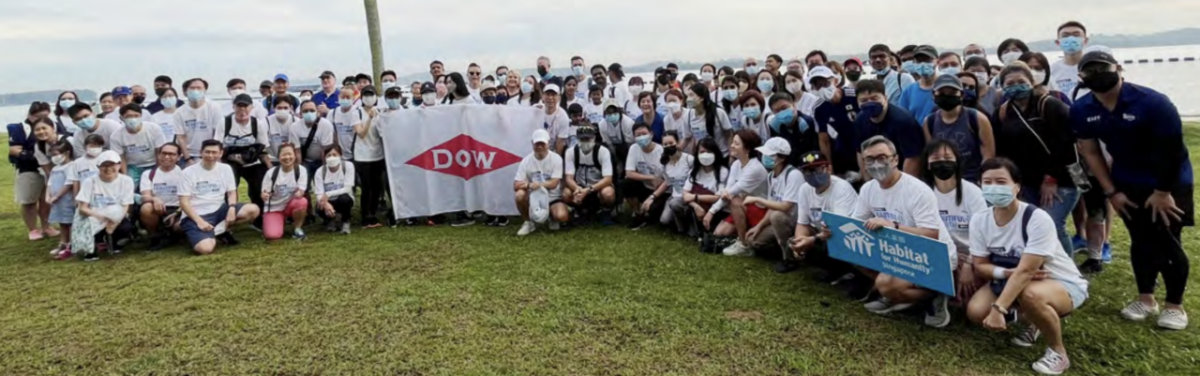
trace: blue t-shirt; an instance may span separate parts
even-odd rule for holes
[[[664,131],[664,126],[663,121],[664,117],[660,115],[661,116],[655,116],[653,123],[649,124],[652,134],[653,142],[661,144]],[[639,115],[635,120],[635,124],[644,122],[644,115]]]
[[[1118,189],[1151,189],[1171,192],[1180,186],[1189,186],[1193,184],[1193,171],[1188,152],[1183,140],[1182,123],[1177,109],[1168,97],[1151,89],[1126,82],[1121,89],[1118,102],[1114,110],[1110,112],[1099,102],[1094,93],[1089,93],[1077,100],[1071,108],[1070,115],[1072,127],[1080,139],[1098,139],[1105,143],[1105,147],[1112,157],[1112,178]]]
[[[932,87],[929,89],[923,89],[919,83],[905,87],[900,97],[899,106],[907,110],[913,117],[919,121],[923,121],[935,108]]]
[[[331,110],[338,108],[339,106],[340,89],[336,89],[334,93],[330,94],[326,94],[323,89],[318,91],[313,94],[312,101],[319,106],[319,105],[323,103]]]
[[[835,172],[858,171],[856,159],[858,148],[854,141],[857,141],[854,121],[858,115],[859,111],[857,101],[845,96],[840,103],[825,102],[819,105],[814,111],[815,122],[817,123],[818,132],[828,134],[831,128],[837,135],[837,139],[833,140],[832,155]]]
[[[879,135],[883,136],[894,143],[897,149],[897,153],[900,159],[899,163],[901,167],[907,158],[916,158],[922,153],[926,143],[921,125],[904,109],[890,104],[886,110],[884,117],[880,123],[875,123],[865,116],[859,116],[855,122],[855,145],[860,145],[869,138]]]

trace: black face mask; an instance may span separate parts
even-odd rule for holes
[[[494,96],[483,96],[481,97],[484,103],[487,104],[492,105],[490,104],[495,104],[496,97]]]
[[[147,97],[143,95],[139,95],[137,96],[133,96],[133,103],[137,104],[141,104],[145,102],[146,98]]]
[[[165,88],[156,88],[155,91],[156,97],[162,97],[162,95],[168,90]]]
[[[670,81],[670,78],[666,75],[659,75],[656,81],[659,85],[668,85]]]
[[[537,69],[539,75],[543,77],[547,75],[548,72],[545,66],[539,66]]]
[[[506,104],[509,98],[507,94],[505,93],[500,93],[495,96],[495,103],[498,104]]]
[[[958,166],[957,162],[953,161],[934,161],[936,162],[931,162],[929,168],[932,174],[939,180],[948,180],[952,178],[956,175]]]
[[[861,78],[862,72],[858,71],[847,71],[845,74],[849,81],[857,81]]]
[[[1082,85],[1092,91],[1098,93],[1106,93],[1113,89],[1120,81],[1120,77],[1118,72],[1097,72],[1088,75],[1087,77],[1082,80]]]
[[[414,106],[419,106],[421,105],[423,101],[421,98],[415,97],[414,97],[412,101]]]
[[[962,105],[963,101],[962,97],[957,96],[939,95],[934,96],[934,103],[940,108],[945,111],[949,111],[954,109]]]
[[[663,155],[669,157],[673,156],[674,154],[678,152],[678,147],[676,146],[671,146],[669,147],[664,147]]]

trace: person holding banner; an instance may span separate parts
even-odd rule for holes
[[[826,243],[832,234],[823,222],[822,213],[828,212],[848,217],[853,214],[858,198],[858,194],[849,182],[833,174],[834,170],[831,161],[818,151],[810,151],[799,158],[799,167],[804,179],[805,184],[799,188],[796,204],[798,209],[794,234],[789,244],[794,259],[816,261],[826,264],[832,277],[840,277],[851,270],[846,263],[829,258]]]
[[[942,220],[950,234],[958,254],[957,290],[960,301],[967,302],[981,284],[970,261],[969,246],[969,227],[972,217],[976,214],[986,211],[988,207],[978,186],[964,179],[964,166],[959,160],[959,147],[952,141],[941,139],[932,139],[922,155],[923,178],[933,189],[938,202],[938,209]]]
[[[614,186],[612,155],[608,149],[595,143],[599,131],[592,125],[583,125],[576,129],[578,144],[567,150],[565,157],[565,170],[563,199],[569,205],[583,211],[599,213],[602,223],[612,224],[612,215],[611,210],[616,202],[616,193]]]
[[[751,240],[747,235],[749,228],[757,225],[766,214],[765,210],[756,205],[744,205],[744,199],[748,197],[765,197],[768,192],[768,172],[759,160],[758,147],[762,142],[755,130],[743,129],[734,134],[729,150],[731,168],[726,189],[717,193],[720,198],[706,214],[703,223],[706,228],[712,228],[715,214],[728,207],[731,214],[715,226],[714,236],[720,237],[737,236],[736,241],[723,250],[723,254],[729,256],[750,255],[752,251],[748,245]]]
[[[533,152],[524,158],[518,168],[514,184],[516,205],[524,222],[516,235],[521,236],[528,235],[536,230],[536,224],[531,218],[530,195],[535,191],[541,189],[548,191],[549,201],[549,207],[551,215],[549,227],[553,232],[559,229],[559,223],[569,221],[569,212],[566,204],[562,201],[561,176],[563,176],[563,160],[561,156],[550,151],[550,133],[543,129],[538,129],[532,135]]]
[[[887,228],[936,240],[944,244],[949,255],[951,268],[955,265],[957,253],[952,247],[952,240],[939,215],[937,200],[931,189],[920,180],[899,170],[900,157],[894,144],[884,136],[875,136],[864,141],[860,150],[865,169],[872,179],[861,188],[857,206],[853,217],[866,222],[865,227],[871,231]],[[906,280],[880,271],[863,270],[864,273],[875,278],[875,288],[882,297],[863,306],[871,312],[881,314],[903,311],[918,303],[927,302],[925,324],[932,327],[941,328],[949,324],[951,318],[947,306],[947,297]]]
[[[994,331],[1002,331],[1019,318],[1026,323],[1024,330],[1011,342],[1018,346],[1031,348],[1041,334],[1045,333],[1048,347],[1042,358],[1031,366],[1041,374],[1057,375],[1069,368],[1070,363],[1062,336],[1061,318],[1079,308],[1088,299],[1088,281],[1084,279],[1059,241],[1055,223],[1046,211],[1016,199],[1022,187],[1022,176],[1014,163],[1004,158],[995,158],[984,162],[981,168],[984,198],[994,207],[972,217],[970,228],[970,250],[978,276],[991,281],[990,288],[979,289],[970,300],[967,311],[970,320]]]
[[[781,253],[781,261],[773,267],[776,273],[788,273],[796,270],[798,266],[788,246],[790,237],[794,232],[797,214],[797,195],[804,183],[801,172],[794,167],[790,158],[792,150],[787,140],[780,137],[770,138],[763,146],[756,149],[762,154],[762,164],[770,171],[768,197],[749,197],[744,200],[744,205],[749,206],[755,205],[763,207],[768,211],[766,216],[746,234],[752,242],[751,247],[757,250],[775,250],[777,246]]]

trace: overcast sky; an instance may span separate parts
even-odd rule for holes
[[[464,71],[468,62],[478,62],[488,73],[496,66],[531,67],[538,55],[551,56],[555,67],[566,67],[571,55],[582,55],[591,64],[618,61],[628,65],[660,60],[693,61],[778,53],[788,59],[818,48],[831,53],[861,53],[874,43],[960,46],[974,42],[985,44],[990,54],[1001,39],[1015,37],[1028,41],[1053,38],[1057,24],[1073,18],[1086,24],[1093,34],[1141,34],[1199,25],[1200,0],[1041,0],[971,1],[927,0],[900,3],[889,0],[826,1],[770,0],[736,1],[631,0],[585,1],[539,0],[448,0],[442,1],[378,0],[387,66],[404,74],[426,71],[429,60],[446,61],[448,71]],[[254,83],[281,71],[297,78],[313,79],[326,68],[341,76],[371,68],[364,10],[358,0],[197,0],[190,1],[0,0],[0,49],[5,56],[0,73],[0,92],[77,88],[103,89],[122,84],[149,84],[158,73],[175,77],[177,86],[184,78],[199,76],[221,85],[229,78],[240,77]]]

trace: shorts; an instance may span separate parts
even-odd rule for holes
[[[1050,279],[1060,283],[1064,288],[1072,301],[1073,309],[1077,309],[1084,304],[1089,296],[1088,292],[1077,284],[1059,279]],[[1002,293],[1007,281],[993,281],[990,285],[992,292],[998,297]]]
[[[37,172],[20,172],[15,179],[15,201],[20,205],[29,205],[36,204],[42,200],[46,185],[45,178]]]
[[[756,226],[766,217],[768,210],[757,205],[750,205],[746,207],[745,214],[747,221],[747,226],[751,227]],[[724,219],[725,223],[735,224],[733,216],[730,216]]]
[[[281,212],[284,216],[289,218],[293,216],[293,215],[296,210],[307,211],[308,209],[308,202],[307,198],[301,197],[299,198],[292,198],[284,208]]]
[[[1087,212],[1088,218],[1092,223],[1105,223],[1108,213],[1108,200],[1102,190],[1098,180],[1094,177],[1088,177],[1091,183],[1093,188],[1082,194],[1082,199]]]
[[[183,220],[181,224],[181,229],[184,233],[193,248],[202,241],[215,238],[215,233],[212,231],[203,231],[198,227],[197,223],[189,217]],[[227,203],[223,203],[219,209],[211,213],[199,216],[205,221],[214,227],[223,222],[227,217],[229,206]],[[237,204],[234,211],[239,211],[245,204]]]
[[[48,223],[63,225],[72,225],[76,209],[76,203],[71,197],[63,197],[52,205],[48,219]]]
[[[620,187],[622,196],[627,199],[635,199],[640,202],[645,200],[653,194],[654,190],[646,187],[644,182],[626,179],[622,181]]]

